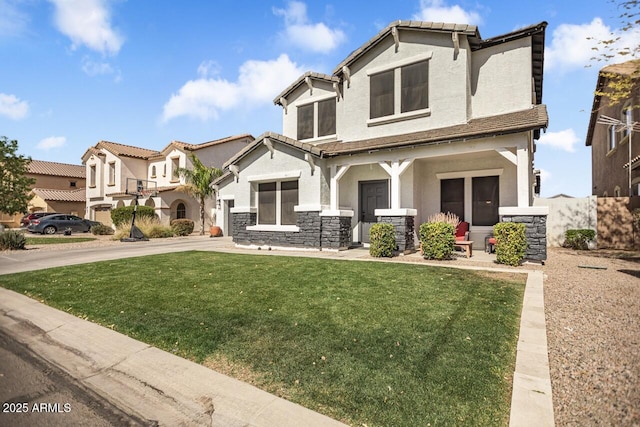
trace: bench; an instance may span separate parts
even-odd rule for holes
[[[467,258],[470,258],[472,255],[472,244],[475,242],[466,240],[462,240],[460,241],[456,241],[455,244],[456,247],[460,247],[464,249],[466,254]]]

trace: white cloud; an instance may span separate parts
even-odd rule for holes
[[[27,101],[23,101],[18,98],[14,95],[0,93],[0,116],[5,116],[11,118],[9,119],[18,120],[24,118],[28,114],[29,108]]]
[[[198,67],[197,72],[201,78],[214,77],[220,74],[221,68],[219,64],[216,61],[211,60],[207,61],[203,61]]]
[[[557,69],[561,71],[582,68],[593,63],[591,58],[598,57],[604,52],[603,45],[596,42],[618,38],[616,42],[609,46],[614,52],[625,47],[632,47],[640,45],[640,28],[634,28],[627,31],[613,30],[599,18],[594,18],[590,23],[577,25],[571,24],[560,24],[553,32],[551,42],[545,52],[545,70]],[[620,62],[630,59],[618,56],[609,61],[604,62]]]
[[[184,116],[205,120],[218,118],[220,112],[238,108],[251,108],[270,103],[280,90],[288,85],[302,74],[302,69],[292,62],[286,54],[282,54],[277,59],[268,61],[248,60],[240,67],[237,82],[228,81],[222,78],[212,78],[202,77],[186,82],[164,105],[162,118],[165,122],[174,118]],[[198,69],[199,73],[203,72],[202,65]]]
[[[47,151],[54,148],[58,148],[63,147],[66,143],[66,137],[49,137],[42,140],[37,144],[36,148]]]
[[[575,145],[580,142],[573,129],[567,129],[556,132],[548,132],[542,135],[537,143],[538,145],[547,146],[551,148],[569,152],[575,152]]]
[[[278,16],[283,16],[285,21],[285,31],[280,36],[288,43],[303,49],[319,53],[327,53],[332,51],[346,39],[344,32],[339,29],[332,29],[323,23],[310,23],[307,14],[306,4],[298,1],[290,1],[288,5],[287,9],[281,9],[273,8],[273,13]]]
[[[414,15],[413,19],[422,21],[433,22],[439,22],[463,24],[469,24],[478,25],[482,23],[482,19],[478,12],[470,11],[463,10],[459,5],[446,6],[443,0],[420,0],[420,12]]]
[[[0,37],[7,37],[21,35],[25,30],[29,21],[29,17],[18,8],[15,1],[9,0],[0,0]]]
[[[124,39],[111,25],[110,19],[109,0],[48,0],[55,5],[55,23],[59,31],[69,37],[72,42],[72,49],[76,49],[79,45],[84,45],[90,49],[105,54],[117,54],[122,46]]]

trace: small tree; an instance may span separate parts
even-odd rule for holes
[[[34,178],[29,178],[25,176],[28,171],[28,166],[32,159],[17,154],[18,144],[17,140],[10,140],[6,137],[0,137],[0,211],[10,215],[26,212],[28,203],[31,198],[30,191],[31,187],[35,182]]]
[[[205,166],[195,154],[191,154],[190,157],[193,165],[193,169],[183,168],[179,168],[175,171],[175,175],[185,178],[186,184],[179,186],[177,190],[188,194],[200,202],[200,212],[201,226],[200,235],[205,235],[205,204],[206,200],[214,195],[215,191],[212,186],[213,181],[222,175],[222,171],[218,168]]]

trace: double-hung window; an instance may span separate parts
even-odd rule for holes
[[[331,98],[317,101],[307,104],[301,105],[297,107],[297,139],[302,140],[330,136],[336,134],[336,99],[333,95]]]
[[[428,96],[428,57],[421,56],[419,60],[405,61],[390,69],[370,71],[370,119],[375,119],[399,117],[406,114],[413,116],[417,113],[427,112],[429,107]]]
[[[298,203],[298,180],[292,181],[281,181],[258,183],[258,208],[257,221],[258,225],[296,225],[296,216],[294,208]]]

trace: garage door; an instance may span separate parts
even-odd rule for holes
[[[96,208],[95,211],[95,221],[101,222],[101,223],[105,225],[110,226],[112,225],[111,214],[111,209],[109,208]]]

